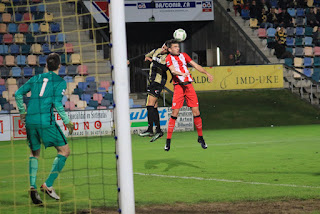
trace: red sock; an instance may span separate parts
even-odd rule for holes
[[[169,119],[168,128],[167,135],[167,139],[171,139],[172,135],[175,125],[175,124],[177,117],[172,117]]]
[[[203,136],[202,129],[202,120],[200,116],[196,116],[195,118],[194,116],[194,123],[196,127],[198,134],[198,136]]]

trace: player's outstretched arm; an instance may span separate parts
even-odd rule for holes
[[[202,73],[206,74],[209,79],[209,82],[212,82],[213,80],[213,76],[209,73],[201,66],[192,60],[188,63],[195,68],[197,70]]]

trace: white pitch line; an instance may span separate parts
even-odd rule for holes
[[[301,188],[320,189],[320,186],[310,186],[304,185],[286,184],[275,184],[271,183],[255,182],[249,182],[238,180],[219,179],[215,178],[208,178],[196,177],[178,176],[167,175],[151,174],[142,173],[136,172],[135,175],[148,176],[156,177],[169,178],[179,179],[192,180],[211,181],[223,182],[230,183],[238,183],[255,185],[259,185],[276,186],[288,187]]]

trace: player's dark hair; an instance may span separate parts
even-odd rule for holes
[[[49,71],[54,71],[58,69],[60,64],[60,59],[59,55],[55,53],[51,53],[47,58],[46,63],[47,61],[47,67]]]
[[[172,48],[170,47],[174,44],[179,44],[178,40],[174,39],[173,39],[166,41],[166,45],[168,48]]]

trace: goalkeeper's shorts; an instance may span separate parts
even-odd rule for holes
[[[67,144],[67,140],[65,136],[59,126],[55,123],[52,125],[43,127],[28,125],[26,126],[27,136],[28,141],[30,149],[33,151],[40,149],[41,140],[45,147],[45,148],[55,146],[53,147],[59,146],[63,146]]]

